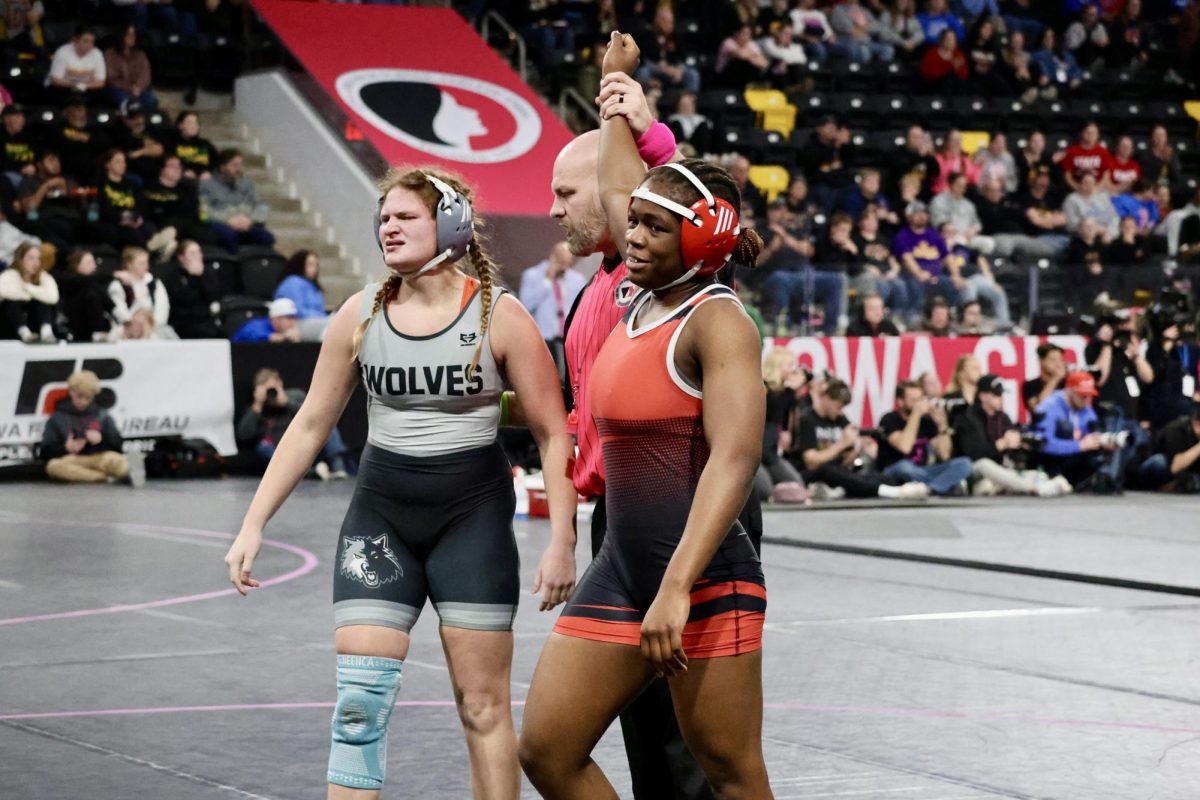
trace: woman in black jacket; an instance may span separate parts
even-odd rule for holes
[[[74,342],[99,342],[108,341],[115,324],[111,314],[114,304],[107,292],[108,279],[96,275],[97,267],[96,260],[90,251],[81,249],[72,252],[67,261],[67,272],[59,281],[61,309],[67,320],[69,331]]]

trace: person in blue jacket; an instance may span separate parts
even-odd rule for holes
[[[1091,373],[1079,371],[1067,375],[1064,389],[1058,390],[1036,407],[1033,413],[1033,429],[1045,439],[1039,457],[1040,465],[1052,476],[1063,475],[1076,490],[1093,488],[1097,491],[1118,491],[1122,485],[1123,460],[1108,455],[1119,448],[1114,440],[1117,436],[1103,437],[1100,431],[1100,423],[1092,401],[1100,394]]]
[[[302,341],[321,341],[329,321],[329,315],[326,310],[326,300],[319,278],[320,267],[318,255],[312,251],[302,249],[293,254],[286,265],[283,278],[274,293],[274,299],[291,299],[296,306],[298,325]]]
[[[275,300],[270,303],[267,317],[259,317],[249,320],[238,329],[231,338],[231,342],[240,343],[267,342],[301,342],[300,332],[297,321],[297,308],[292,300],[284,298]]]

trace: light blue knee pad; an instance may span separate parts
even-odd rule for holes
[[[332,720],[332,740],[327,779],[329,783],[352,788],[379,789],[383,785],[386,768],[386,737],[389,718],[401,684],[402,661],[386,658],[349,655],[339,655],[337,661],[337,700]]]

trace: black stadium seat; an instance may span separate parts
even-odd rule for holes
[[[238,260],[240,267],[241,286],[245,294],[265,300],[272,300],[276,288],[281,280],[286,266],[286,259],[278,253],[266,248],[254,247],[243,247],[238,254]]]

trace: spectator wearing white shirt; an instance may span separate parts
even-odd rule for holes
[[[963,245],[986,256],[995,250],[995,241],[989,236],[979,235],[982,227],[975,205],[966,195],[968,182],[966,176],[960,173],[951,173],[948,179],[948,188],[934,197],[930,204],[929,209],[932,224],[936,229],[948,222],[953,224],[962,238]]]
[[[60,99],[64,100],[74,94],[82,94],[90,99],[98,98],[106,83],[107,71],[104,55],[96,48],[96,35],[87,25],[80,25],[76,29],[71,41],[63,45],[55,52],[46,84],[60,91]]]
[[[59,298],[58,287],[53,277],[42,269],[40,251],[36,245],[27,242],[19,245],[7,269],[0,273],[0,316],[6,329],[4,338],[16,338],[28,344],[36,342],[53,343],[57,341],[53,325]]]
[[[982,147],[975,152],[974,161],[981,169],[979,180],[980,185],[989,180],[995,181],[1004,188],[1005,193],[1015,192],[1019,185],[1016,163],[1007,146],[1007,138],[1003,132],[995,131],[991,134],[987,147]]]
[[[816,0],[800,0],[799,7],[791,12],[792,25],[804,45],[808,58],[818,63],[824,63],[830,55],[847,55],[846,49],[840,44],[824,12],[816,9]]]
[[[895,50],[892,44],[882,40],[879,21],[872,12],[857,0],[847,0],[832,8],[829,15],[830,24],[842,45],[847,48],[851,62],[866,63],[875,60],[891,63],[895,56]]]
[[[114,304],[112,315],[120,325],[128,324],[141,310],[146,312],[153,318],[155,338],[164,339],[177,339],[177,335],[168,323],[170,316],[170,305],[166,286],[150,273],[148,252],[144,248],[130,246],[122,250],[122,269],[114,273],[114,280],[109,284],[108,293]]]
[[[1077,190],[1066,198],[1063,205],[1063,211],[1067,219],[1067,230],[1071,233],[1075,233],[1084,218],[1091,218],[1104,232],[1106,240],[1116,239],[1119,234],[1119,216],[1108,193],[1097,188],[1097,175],[1087,171],[1076,178],[1078,182]]]

